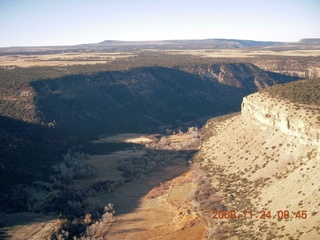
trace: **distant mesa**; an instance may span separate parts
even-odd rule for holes
[[[176,47],[178,46],[188,48],[216,48],[220,49],[229,48],[237,48],[260,47],[271,46],[281,44],[283,42],[263,41],[246,40],[230,39],[191,39],[189,40],[170,40],[148,41],[124,41],[106,40],[102,42],[95,44],[97,46],[157,46]],[[89,46],[90,44],[86,45]]]
[[[299,43],[308,44],[318,44],[316,45],[320,44],[320,38],[307,38],[299,40]]]
[[[161,50],[166,49],[192,50],[197,49],[239,49],[262,48],[268,47],[272,48],[283,47],[288,48],[288,45],[295,48],[305,46],[309,48],[311,46],[320,44],[320,38],[306,38],[301,40],[298,42],[290,42],[262,41],[249,40],[229,39],[200,39],[178,40],[165,40],[143,41],[129,41],[111,40],[107,40],[97,43],[92,43],[64,46],[52,46],[18,47],[10,47],[0,48],[0,53],[12,53],[31,52],[35,53],[38,52],[58,50],[61,51],[66,51],[71,50],[71,51],[87,49],[88,50],[96,50],[103,49],[120,50],[155,49]]]

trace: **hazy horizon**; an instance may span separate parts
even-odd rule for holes
[[[153,42],[180,41],[193,41],[212,40],[235,40],[246,41],[265,42],[270,42],[289,43],[296,43],[304,39],[320,39],[320,38],[314,38],[310,37],[312,38],[302,38],[296,41],[289,41],[291,42],[285,41],[280,41],[264,40],[244,39],[237,39],[221,38],[217,38],[197,39],[170,39],[150,40],[126,40],[108,39],[97,42],[83,43],[71,44],[67,44],[47,45],[41,45],[27,46],[29,45],[22,46],[24,45],[14,46],[0,47],[1,48],[20,48],[45,47],[66,47],[71,46],[69,47],[80,45],[94,44],[98,44],[106,41],[123,42],[127,42],[131,43],[138,42]]]
[[[64,46],[92,43],[98,43],[106,40],[125,41],[148,41],[181,40],[224,39],[235,39],[261,41],[290,42],[296,42],[304,38],[320,38],[320,29],[317,25],[320,21],[320,2],[316,0],[264,0],[260,1],[242,0],[211,1],[207,0],[164,0],[160,1],[140,0],[133,1],[127,0],[111,0],[107,1],[97,0],[88,1],[84,0],[54,1],[28,0],[30,1],[16,0],[8,1],[0,0],[0,47]]]

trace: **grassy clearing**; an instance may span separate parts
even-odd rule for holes
[[[93,52],[89,53],[85,52],[80,52],[76,53],[70,53],[48,54],[14,55],[8,55],[0,56],[0,66],[10,66],[14,65],[20,67],[47,66],[62,66],[77,65],[98,64],[107,63],[121,59],[125,59],[136,56],[135,54],[124,52],[97,53]]]
[[[295,50],[281,51],[259,50],[228,49],[218,50],[207,49],[204,49],[200,50],[168,50],[168,53],[173,54],[184,54],[202,57],[213,58],[251,58],[267,56],[276,56],[297,57],[319,57],[320,55],[320,50]]]

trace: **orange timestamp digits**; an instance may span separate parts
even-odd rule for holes
[[[213,210],[212,220],[213,219],[233,219],[231,220],[240,219],[262,219],[262,220],[274,218],[280,220],[284,219],[285,220],[293,218],[298,219],[305,219],[308,217],[307,212],[306,210],[300,210],[296,212],[291,212],[291,213],[287,210],[279,210],[274,213],[269,210],[263,210],[256,214],[251,210],[245,210],[237,212],[236,210]]]

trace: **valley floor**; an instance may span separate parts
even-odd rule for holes
[[[120,184],[111,190],[107,189],[96,190],[93,194],[85,194],[84,202],[89,203],[90,207],[104,206],[111,202],[114,206],[115,215],[109,222],[86,239],[96,238],[109,239],[202,239],[205,231],[205,226],[201,219],[192,209],[188,198],[193,190],[192,175],[187,160],[189,155],[184,154],[182,150],[194,150],[200,138],[195,128],[194,131],[167,136],[159,139],[153,135],[147,136],[136,134],[123,134],[98,140],[96,144],[108,142],[123,142],[141,144],[138,148],[133,145],[132,149],[126,149],[105,155],[91,155],[85,160],[87,165],[95,169],[92,177],[80,179],[74,179],[64,187],[75,193],[84,189],[88,192],[93,190],[93,186],[98,186],[105,182],[116,182]],[[1,218],[0,239],[49,239],[51,235],[61,238],[63,234],[59,228],[65,223],[64,219],[59,220],[58,216],[28,213],[21,213],[17,214],[6,214]],[[118,168],[119,164],[123,161],[129,165],[132,159],[141,159],[147,156],[149,162],[159,160],[163,163],[147,174],[141,174],[134,180],[127,183]],[[64,172],[68,169],[60,167]],[[74,204],[69,201],[65,204]],[[140,171],[144,170],[144,165]],[[142,167],[135,165],[134,167]]]
[[[137,191],[143,191],[144,188],[149,188],[150,185],[157,185],[143,197],[138,199],[139,203],[137,208],[133,211],[129,213],[117,215],[118,216],[108,231],[104,236],[104,239],[116,240],[117,239],[170,239],[186,239],[195,240],[202,239],[205,231],[205,227],[202,221],[192,209],[190,205],[186,200],[192,189],[192,173],[184,166],[171,166],[165,168],[163,172],[158,172],[150,174],[146,178],[135,183],[127,184],[120,188],[112,197],[113,202],[116,202],[119,209],[128,207],[132,201],[136,201]],[[108,196],[96,196],[102,198],[110,199]]]
[[[51,235],[53,234],[60,228],[61,222],[56,215],[49,215],[33,213],[27,212],[22,213],[0,215],[1,218],[0,223],[0,239],[28,240],[50,239]]]
[[[186,200],[192,189],[192,173],[185,164],[181,165],[167,166],[163,171],[150,173],[143,179],[126,184],[120,187],[114,193],[100,194],[95,196],[95,200],[107,203],[111,202],[115,203],[115,208],[120,210],[116,212],[116,216],[110,225],[105,227],[104,231],[99,232],[95,237],[105,239],[137,239],[141,240],[146,239],[192,239],[197,240],[203,238],[205,230],[204,224],[197,214]],[[11,226],[5,227],[1,229],[0,239],[49,239],[51,235],[59,229],[62,222],[53,216],[39,214],[25,213],[11,215],[7,215],[2,218],[2,221]],[[15,221],[22,218],[26,220],[20,223]],[[146,195],[141,198],[142,193],[146,191]],[[126,210],[134,208],[130,213]]]

